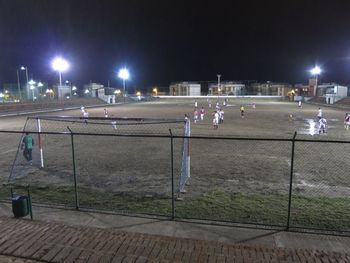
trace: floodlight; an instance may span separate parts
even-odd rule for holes
[[[314,68],[310,70],[310,73],[313,75],[319,75],[322,71],[320,67],[316,66]]]
[[[60,57],[56,57],[52,62],[51,65],[54,70],[59,72],[63,72],[68,70],[69,68],[69,63],[64,59]]]
[[[32,86],[36,84],[37,83],[33,80],[31,80],[27,83]]]
[[[118,73],[118,77],[124,80],[130,79],[129,78],[129,71],[125,68],[121,68],[123,69],[120,69]]]

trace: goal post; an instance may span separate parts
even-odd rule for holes
[[[181,173],[179,183],[179,192],[183,194],[186,190],[185,189],[186,184],[188,181],[190,177],[190,140],[189,138],[191,134],[190,129],[190,120],[186,119],[184,123],[184,127],[183,134],[184,138],[183,139],[182,154],[182,158]]]
[[[52,146],[63,147],[56,143],[63,143],[54,137],[64,139],[68,132],[67,127],[69,127],[73,132],[83,136],[85,134],[90,136],[97,135],[126,135],[140,135],[140,137],[150,135],[160,135],[160,138],[169,136],[169,129],[171,129],[174,135],[180,137],[179,152],[178,159],[180,162],[178,168],[178,183],[179,187],[177,191],[183,192],[186,183],[190,177],[190,138],[190,121],[187,119],[167,119],[145,118],[89,117],[89,118],[70,116],[35,116],[27,117],[23,130],[23,135],[19,144],[9,179],[10,180],[23,177],[35,173],[34,169],[43,168],[43,172],[47,169],[51,170],[53,163],[51,165],[54,152]],[[38,134],[33,149],[33,161],[30,165],[25,159],[20,148],[24,137],[27,132]],[[63,133],[55,135],[45,134],[46,133]],[[64,140],[65,145],[69,144],[68,140]]]

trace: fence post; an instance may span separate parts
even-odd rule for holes
[[[173,221],[175,217],[175,205],[174,188],[174,171],[173,148],[173,135],[171,129],[169,129],[169,130],[171,137],[171,187],[172,205],[172,213],[171,217]]]
[[[291,160],[290,177],[289,189],[288,206],[287,224],[286,229],[288,232],[290,225],[290,216],[291,210],[292,192],[293,181],[294,165],[294,154],[295,144],[295,140],[297,133],[296,131],[292,139],[292,145]]]
[[[75,200],[75,204],[76,210],[79,210],[79,201],[78,196],[77,183],[76,168],[75,157],[74,140],[74,135],[71,129],[67,126],[67,128],[70,132],[71,136],[72,154],[73,170],[74,182]]]

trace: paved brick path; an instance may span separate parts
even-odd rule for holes
[[[319,251],[257,247],[229,244],[217,242],[185,239],[143,234],[122,232],[111,229],[103,229],[83,227],[73,227],[60,224],[0,217],[0,262],[139,262],[237,262],[310,262],[317,263],[340,262],[350,262],[350,254],[334,253],[327,253]]]

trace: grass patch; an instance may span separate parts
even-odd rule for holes
[[[224,192],[219,189],[195,198],[186,198],[182,201],[176,201],[176,216],[180,218],[192,218],[229,221],[234,222],[285,226],[287,221],[288,195],[266,194],[253,194],[231,193]],[[293,195],[291,214],[291,226],[296,226],[310,228],[316,228],[328,230],[350,230],[350,200],[346,198],[306,197],[298,195]],[[171,216],[171,197],[136,197],[131,194],[125,193],[118,193],[95,191],[84,188],[79,188],[79,199],[81,207],[87,207],[95,209],[100,209],[112,211],[126,211],[132,213],[144,213]],[[74,206],[74,188],[70,186],[58,187],[51,186],[41,187],[35,187],[31,186],[31,194],[34,203],[45,203],[60,204]],[[0,188],[0,197],[3,199],[10,199],[10,193],[9,186]],[[26,195],[26,190],[18,186],[15,189],[18,194]]]

